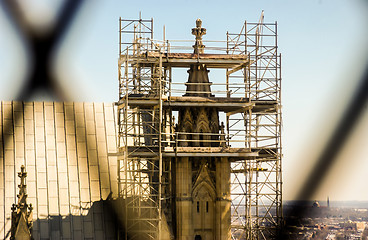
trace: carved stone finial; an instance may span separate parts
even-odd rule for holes
[[[197,28],[201,28],[202,24],[202,20],[198,18],[196,21],[196,26]]]
[[[205,45],[203,45],[202,36],[206,34],[206,29],[204,28],[202,28],[202,23],[201,19],[197,19],[196,22],[196,28],[192,28],[192,34],[196,36],[196,40],[195,45],[193,45],[195,55],[196,54],[200,53],[198,54],[204,53],[204,49]]]
[[[26,199],[27,201],[27,195],[25,178],[27,177],[27,174],[23,165],[21,167],[21,172],[17,173],[20,179],[20,184],[17,186],[19,187],[18,202],[17,204],[13,204],[11,210],[12,210],[11,239],[22,239],[31,240],[32,238],[31,234],[33,225],[32,223],[33,219],[32,212],[33,209],[32,204],[28,205]]]
[[[222,147],[226,147],[225,131],[224,129],[225,129],[224,123],[222,122],[221,121],[220,130],[220,146]]]
[[[18,175],[21,180],[21,182],[19,186],[18,184],[19,190],[19,194],[24,193],[24,194],[26,193],[26,189],[25,178],[27,177],[27,173],[25,172],[25,168],[23,164],[21,167],[21,172],[18,172]]]
[[[208,71],[206,65],[197,63],[190,66],[190,68],[188,71],[189,75],[187,84],[186,94],[183,96],[193,96],[210,97],[215,96],[211,94],[211,83],[209,82]],[[195,35],[196,39],[195,45],[193,45],[194,50],[194,54],[203,54],[204,52],[205,45],[203,45],[202,36],[206,34],[206,29],[202,27],[202,22],[200,19],[196,19],[196,28],[192,28],[192,34]]]

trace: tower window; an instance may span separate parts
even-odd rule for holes
[[[206,205],[206,211],[208,214],[209,208],[209,204],[207,200]]]
[[[197,201],[197,213],[199,213],[199,201]]]

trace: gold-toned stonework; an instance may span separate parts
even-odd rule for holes
[[[33,209],[32,204],[27,205],[27,186],[25,180],[27,176],[27,172],[25,172],[25,167],[23,164],[21,167],[21,172],[18,173],[18,177],[20,178],[20,184],[18,185],[19,189],[19,193],[17,196],[18,200],[18,204],[13,204],[11,210],[12,210],[11,219],[11,235],[10,240],[29,240],[33,239],[32,237],[33,219],[33,215],[32,211]]]

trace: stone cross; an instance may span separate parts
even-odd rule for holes
[[[195,45],[193,45],[195,55],[196,54],[200,54],[204,53],[204,49],[205,45],[203,45],[202,38],[202,36],[206,34],[206,29],[204,28],[202,28],[202,21],[201,19],[197,19],[196,22],[196,28],[192,28],[192,35],[195,35],[196,39]]]

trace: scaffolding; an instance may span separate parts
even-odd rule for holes
[[[258,23],[244,22],[240,33],[226,33],[226,41],[202,41],[206,46],[206,53],[193,54],[192,40],[165,40],[154,40],[153,35],[153,20],[133,19],[135,20],[119,19],[119,100],[118,104],[119,142],[120,156],[118,162],[119,196],[125,199],[126,212],[125,227],[125,237],[131,239],[159,239],[163,228],[168,228],[171,224],[173,190],[171,184],[171,159],[180,156],[197,156],[228,157],[231,162],[231,233],[233,239],[265,239],[276,237],[282,224],[281,117],[281,57],[277,48],[277,23],[263,23],[263,13]],[[182,133],[175,130],[178,111],[183,106],[201,106],[217,109],[225,126],[223,131],[215,136],[195,136],[199,133]],[[216,73],[211,84],[212,91],[203,93],[212,95],[209,97],[182,96],[187,92],[183,83],[185,75],[180,77],[180,69],[188,69],[192,64],[204,63],[207,68]],[[182,142],[207,142],[206,147],[196,148],[186,148]],[[190,134],[192,138],[180,137],[186,134]]]

